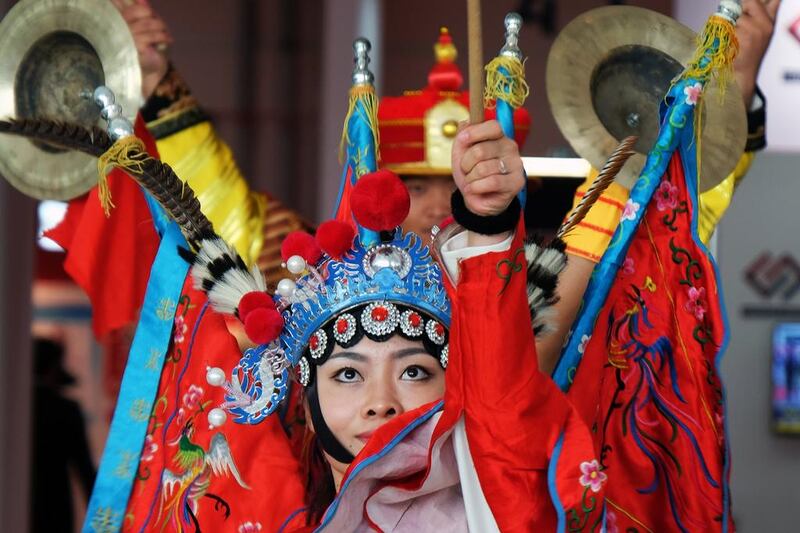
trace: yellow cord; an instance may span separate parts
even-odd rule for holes
[[[112,200],[107,178],[107,174],[114,168],[120,168],[125,171],[137,174],[143,173],[143,162],[148,156],[143,142],[136,136],[130,135],[115,142],[109,150],[98,158],[98,196],[106,216],[110,216],[110,212],[114,205]]]
[[[498,99],[502,99],[506,101],[515,109],[522,107],[531,90],[525,78],[524,64],[516,58],[507,56],[497,56],[485,67],[486,73],[486,83],[484,93],[484,104],[486,108],[494,108]]]

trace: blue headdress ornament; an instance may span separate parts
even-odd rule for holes
[[[226,408],[238,423],[257,423],[275,411],[287,393],[291,370],[296,370],[299,382],[305,386],[313,379],[315,366],[324,362],[335,343],[349,347],[364,335],[381,341],[397,333],[409,338],[422,340],[444,367],[447,362],[447,331],[450,321],[450,305],[442,280],[441,270],[419,237],[396,229],[382,232],[359,225],[350,208],[350,195],[361,177],[376,170],[377,152],[376,132],[377,98],[372,84],[373,76],[367,67],[370,44],[365,38],[354,42],[355,62],[349,108],[342,139],[344,166],[335,217],[356,227],[357,233],[349,249],[334,257],[325,253],[318,258],[294,255],[286,259],[287,270],[300,276],[297,280],[283,279],[273,300],[284,324],[277,338],[245,352],[226,386]],[[228,312],[239,315],[242,292],[240,288],[238,295],[229,298]],[[212,290],[207,292],[211,301],[215,303]]]

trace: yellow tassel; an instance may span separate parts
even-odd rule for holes
[[[362,117],[368,124],[373,133],[375,144],[375,156],[376,162],[379,158],[379,151],[380,141],[377,116],[378,108],[378,98],[372,85],[365,85],[361,86],[355,86],[350,89],[349,96],[348,110],[344,121],[341,139],[339,149],[339,160],[342,165],[345,161],[347,148],[351,143],[348,132],[348,124],[353,113],[356,112],[358,101],[362,103],[362,113],[366,115]]]
[[[687,68],[681,77],[697,79],[703,81],[711,81],[711,78],[718,80],[720,99],[724,100],[726,89],[733,76],[733,63],[738,53],[739,45],[734,24],[719,15],[711,15],[702,32],[698,35],[697,48],[692,59],[689,63]],[[715,51],[709,56],[709,50]]]
[[[484,95],[484,100],[486,108],[494,108],[498,99],[506,100],[514,109],[521,108],[529,94],[530,90],[525,78],[524,64],[516,58],[502,55],[494,58],[485,68],[487,74]]]
[[[125,171],[135,174],[143,174],[143,161],[148,157],[144,144],[138,137],[131,135],[116,141],[112,147],[98,159],[98,196],[106,216],[110,216],[110,210],[114,207],[106,175],[114,168],[120,168]]]
[[[718,82],[720,102],[724,101],[727,88],[733,77],[733,63],[738,53],[739,44],[735,31],[735,25],[727,19],[715,14],[710,17],[703,30],[698,36],[696,49],[693,57],[679,79],[692,78],[707,84],[714,80]],[[701,160],[702,118],[705,106],[704,95],[700,95],[694,114],[694,134],[696,145],[696,163],[698,171],[698,178],[701,171]]]

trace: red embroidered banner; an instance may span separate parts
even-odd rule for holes
[[[585,336],[579,349],[585,352],[569,395],[596,436],[597,455],[609,480],[606,490],[608,531],[650,531],[669,532],[720,531],[727,508],[727,462],[724,433],[722,388],[717,373],[717,358],[724,341],[725,328],[714,267],[705,250],[695,240],[691,229],[693,209],[680,156],[676,151],[663,180],[649,204],[590,337]]]

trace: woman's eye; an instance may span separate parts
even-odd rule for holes
[[[401,379],[413,381],[420,381],[428,379],[430,377],[430,373],[425,369],[423,367],[414,365],[407,368],[402,374]]]
[[[341,382],[346,383],[350,383],[359,381],[361,377],[357,370],[351,367],[347,367],[340,370],[334,375],[334,379]]]

